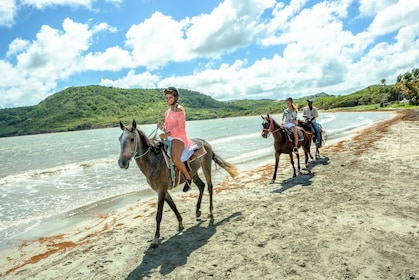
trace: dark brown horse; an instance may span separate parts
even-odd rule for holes
[[[319,158],[320,158],[320,149],[327,139],[327,134],[324,130],[323,132],[322,125],[318,124],[320,131],[320,139],[317,140],[315,136],[314,130],[313,130],[311,122],[308,121],[298,120],[298,126],[303,128],[307,133],[311,132],[313,136],[312,138],[314,143],[316,147],[316,151],[315,155],[316,159]]]
[[[275,159],[275,167],[273,177],[270,183],[274,183],[276,179],[278,165],[280,156],[282,153],[289,154],[291,163],[294,172],[293,176],[296,177],[296,169],[294,164],[293,153],[294,144],[289,139],[284,127],[280,126],[273,118],[268,115],[265,117],[261,116],[263,120],[262,124],[263,128],[262,133],[262,137],[268,138],[271,133],[274,137]],[[304,140],[298,142],[298,148],[303,147],[304,152],[305,156],[305,163],[306,169],[308,166],[309,155],[312,160],[313,158],[310,152],[310,147],[312,139],[312,135],[302,130],[304,136]],[[298,170],[300,173],[300,161],[299,154],[296,154],[298,165]]]
[[[167,166],[164,158],[162,148],[154,141],[148,138],[141,130],[137,129],[137,125],[134,119],[132,126],[126,126],[120,121],[120,127],[123,132],[119,139],[121,148],[118,163],[121,169],[127,169],[131,160],[134,159],[137,165],[146,178],[148,183],[158,194],[158,199],[156,219],[157,223],[155,234],[150,247],[156,247],[159,245],[160,231],[160,224],[162,219],[164,202],[166,202],[174,212],[179,222],[179,231],[183,230],[182,218],[173,200],[168,191],[173,188],[171,172]],[[196,215],[198,218],[201,214],[200,208],[205,185],[198,175],[198,171],[201,167],[207,183],[210,201],[210,218],[213,214],[213,189],[211,171],[213,161],[227,171],[231,177],[239,175],[235,166],[225,161],[215,154],[210,144],[200,138],[196,140],[201,142],[206,149],[207,153],[201,157],[196,159],[190,163],[190,173],[194,183],[199,187],[199,195],[196,210]],[[177,177],[177,182],[183,183],[185,179]]]

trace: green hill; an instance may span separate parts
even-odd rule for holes
[[[50,96],[37,105],[33,106],[5,109],[0,110],[0,136],[10,136],[76,130],[117,126],[119,120],[130,121],[134,118],[141,124],[155,123],[163,118],[167,107],[163,97],[162,89],[125,89],[96,86],[86,86],[84,87],[71,87]],[[217,118],[252,114],[265,112],[274,102],[265,100],[233,102],[220,102],[206,95],[193,91],[182,89],[180,103],[187,109],[187,116],[189,120]]]
[[[37,105],[25,107],[0,109],[0,137],[87,129],[117,126],[119,120],[129,122],[134,118],[141,124],[155,123],[163,118],[167,107],[163,97],[163,89],[126,89],[97,86],[86,86],[82,87],[71,87],[50,96]],[[399,76],[396,84],[388,86],[384,84],[371,86],[351,94],[342,96],[336,96],[320,93],[309,97],[315,99],[315,106],[320,109],[327,110],[337,108],[364,108],[373,109],[407,97],[413,105],[419,102],[418,94],[419,84],[419,70],[413,68],[413,71]],[[252,115],[281,112],[285,107],[283,101],[269,100],[242,100],[221,102],[201,93],[184,89],[181,89],[180,103],[186,108],[188,120],[192,120]],[[307,97],[294,100],[300,108],[305,107]],[[375,104],[372,108],[370,104]]]

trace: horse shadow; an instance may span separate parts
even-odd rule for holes
[[[282,193],[289,189],[298,185],[301,185],[305,187],[310,186],[312,183],[311,179],[313,178],[315,174],[312,170],[315,167],[319,165],[323,165],[324,166],[329,164],[329,157],[320,157],[310,162],[308,168],[303,168],[302,170],[306,171],[306,172],[298,174],[297,177],[290,178],[282,181],[279,185],[282,187],[271,192],[274,193]]]
[[[148,248],[144,255],[140,265],[131,272],[126,278],[126,280],[142,279],[151,277],[150,274],[160,267],[159,271],[162,276],[168,275],[178,267],[186,264],[188,259],[192,252],[207,244],[209,240],[217,231],[217,227],[243,214],[240,212],[236,212],[214,224],[214,218],[210,218],[208,225],[205,227],[202,225],[206,222],[202,219],[198,224],[188,229],[173,236],[163,243],[157,248]]]

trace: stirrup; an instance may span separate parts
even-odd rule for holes
[[[293,149],[293,153],[298,154],[299,154],[298,149],[299,148],[295,147]]]

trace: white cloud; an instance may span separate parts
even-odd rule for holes
[[[158,76],[154,75],[149,72],[139,73],[141,74],[135,74],[135,70],[130,70],[126,76],[122,78],[118,79],[114,81],[109,79],[102,79],[100,84],[104,86],[110,86],[122,88],[130,88],[134,87],[147,88],[156,88],[158,82],[160,78]]]
[[[374,35],[382,35],[391,33],[399,30],[401,27],[417,23],[419,19],[419,1],[404,0],[400,0],[396,3],[388,6],[379,12],[375,17],[372,23],[369,28],[369,31]]]
[[[108,70],[115,71],[133,67],[135,66],[129,53],[127,50],[124,50],[117,46],[116,47],[112,47],[105,50],[105,52],[97,53],[90,53],[86,55],[83,59],[84,61],[84,65],[83,70],[92,70],[101,71]]]
[[[106,0],[106,2],[107,2],[114,5],[115,6],[119,8],[123,2],[123,0]]]
[[[274,7],[274,0],[225,0],[209,14],[204,14],[176,21],[172,17],[164,15],[160,12],[156,12],[148,19],[137,25],[133,25],[127,33],[126,46],[132,50],[132,55],[138,65],[144,66],[152,70],[165,65],[169,62],[182,62],[191,60],[198,57],[218,57],[225,52],[231,52],[238,48],[251,44],[253,40],[260,30],[260,17],[266,8]]]
[[[26,40],[20,39],[22,38],[18,38],[14,40],[9,44],[9,49],[6,55],[8,57],[15,55],[23,51],[29,46],[30,42]]]
[[[360,15],[363,16],[373,16],[389,6],[393,5],[393,4],[397,3],[398,0],[358,0],[359,2],[359,7]]]
[[[32,6],[38,9],[42,9],[47,7],[56,6],[83,6],[90,9],[93,2],[93,0],[20,0],[20,3],[27,5]]]
[[[187,26],[189,19],[178,22],[168,16],[166,16],[159,12],[155,12],[150,18],[137,25],[133,25],[126,34],[127,39],[126,46],[132,50],[132,55],[138,65],[145,66],[150,69],[154,69],[160,66],[164,65],[170,61],[185,61],[191,59],[192,55],[188,53],[188,47],[184,38],[183,30]]]
[[[36,40],[29,41],[18,38],[11,42],[7,54],[8,59],[16,59],[16,65],[13,65],[9,62],[5,60],[0,60],[0,71],[2,74],[0,80],[0,107],[15,105],[15,104],[26,105],[37,103],[51,93],[57,87],[57,81],[65,79],[76,73],[86,70],[83,56],[90,46],[92,37],[95,33],[106,29],[93,26],[92,28],[87,24],[81,24],[67,18],[62,22],[62,30],[53,28],[47,25],[42,26],[40,30],[36,35]],[[111,54],[111,50],[103,55],[87,61],[92,63],[91,67],[95,67],[100,68],[99,62],[102,62],[105,67],[112,63]],[[87,57],[90,58],[95,57],[92,55]]]
[[[4,26],[9,27],[13,25],[14,23],[14,18],[16,14],[17,9],[15,0],[3,0],[1,1],[0,2],[0,26]]]
[[[256,34],[260,31],[259,22],[260,17],[264,10],[273,7],[276,1],[270,0],[225,0],[209,14],[200,15],[192,18],[190,27],[186,31],[188,46],[196,53],[202,55],[217,55],[225,51],[231,51],[237,48],[251,44]]]

